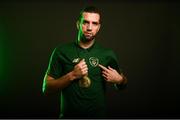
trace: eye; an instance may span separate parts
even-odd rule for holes
[[[98,22],[93,22],[93,25],[98,25]]]
[[[83,24],[88,24],[89,22],[85,20],[84,19]]]

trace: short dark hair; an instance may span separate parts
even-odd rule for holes
[[[78,21],[80,21],[82,17],[83,12],[96,13],[100,15],[101,16],[100,12],[98,8],[94,6],[87,6],[83,9],[82,9],[78,18]]]

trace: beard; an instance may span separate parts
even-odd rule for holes
[[[89,42],[93,40],[94,40],[95,36],[91,34],[86,35],[88,34],[83,34],[82,37],[81,37],[83,42]]]

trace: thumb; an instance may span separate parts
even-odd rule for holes
[[[81,59],[79,63],[82,62],[86,61],[85,60],[84,58],[82,59]]]

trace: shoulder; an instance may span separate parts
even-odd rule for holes
[[[66,49],[74,47],[75,42],[74,44],[74,42],[69,42],[71,43],[64,43],[57,45],[58,46],[54,49],[61,50]]]
[[[112,48],[109,48],[102,45],[98,43],[95,43],[98,45],[96,45],[98,50],[102,53],[105,53],[107,55],[114,55],[115,53]]]
[[[54,50],[54,52],[58,52],[57,53],[65,51],[71,51],[73,48],[74,50],[75,44],[74,42],[69,42],[71,43],[62,43],[56,46]]]
[[[119,59],[119,57],[116,51],[115,51],[111,48],[100,45],[102,44],[97,44],[99,52],[98,52],[100,55],[105,57],[107,61],[108,60],[113,61],[118,61]]]

